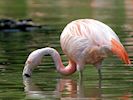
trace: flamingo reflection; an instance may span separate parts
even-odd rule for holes
[[[54,98],[52,99],[59,98],[63,100],[66,99],[68,100],[69,98],[69,100],[74,99],[87,99],[91,98],[96,99],[101,98],[101,95],[100,88],[96,86],[85,86],[82,82],[78,82],[74,80],[70,79],[57,79],[57,83],[55,88],[54,91],[43,90],[42,91],[40,87],[33,83],[32,78],[24,78],[23,81],[24,87],[25,85],[24,89],[26,94],[26,98],[34,99],[38,98],[37,99],[43,98],[44,99]]]

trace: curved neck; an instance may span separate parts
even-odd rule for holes
[[[55,64],[56,68],[58,72],[64,75],[69,75],[75,72],[76,70],[76,65],[73,61],[69,60],[69,64],[65,67],[62,62],[61,58],[59,54],[55,49],[48,47],[40,49],[39,49],[32,52],[29,56],[26,62],[26,63],[25,67],[23,71],[23,75],[28,75],[30,76],[32,72],[33,69],[39,65],[41,61],[43,56],[46,55],[51,55],[51,57],[52,57]]]
[[[42,50],[42,54],[45,55],[51,55],[51,57],[52,57],[55,64],[56,68],[58,72],[64,75],[69,75],[75,72],[76,70],[76,65],[73,61],[69,59],[69,64],[65,67],[62,62],[61,58],[59,54],[55,49],[47,47],[48,48],[43,48]]]

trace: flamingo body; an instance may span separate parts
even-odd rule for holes
[[[34,65],[35,68],[40,62],[43,56],[43,55],[50,54],[54,60],[57,70],[58,71],[63,74],[68,75],[74,73],[77,69],[80,73],[84,69],[84,65],[87,64],[93,64],[99,71],[103,60],[105,58],[109,55],[108,54],[112,53],[116,54],[120,58],[127,64],[129,64],[131,63],[128,57],[128,55],[120,41],[118,37],[115,33],[110,27],[103,23],[99,21],[92,19],[81,19],[73,21],[66,26],[63,31],[60,37],[60,41],[63,52],[66,54],[69,60],[69,63],[67,67],[63,67],[65,66],[63,65],[59,54],[55,49],[51,48],[45,48],[39,49],[30,54],[26,62],[26,65],[24,69],[23,74],[31,72],[31,68],[32,70]],[[27,65],[28,63],[28,67]]]
[[[61,35],[60,41],[61,45],[62,48],[65,54],[72,60],[77,64],[77,69],[82,71],[84,63],[85,64],[92,64],[99,68],[101,64],[103,59],[108,56],[109,53],[112,53],[112,40],[113,40],[122,48],[124,48],[120,42],[119,38],[118,37],[112,29],[108,26],[103,23],[93,19],[80,19],[75,21],[74,21],[68,24],[63,31]],[[127,62],[127,63],[131,63],[130,62],[128,58],[129,57],[126,57],[128,61]],[[120,56],[122,55],[117,54]]]

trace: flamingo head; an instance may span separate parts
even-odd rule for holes
[[[26,61],[23,71],[23,76],[27,77],[31,77],[33,69],[34,69],[34,65],[30,62],[27,63]]]

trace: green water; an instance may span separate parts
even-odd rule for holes
[[[103,64],[102,71],[103,79],[99,82],[97,71],[94,67],[90,65],[86,65],[83,75],[83,81],[79,83],[78,72],[77,72],[70,76],[62,76],[56,72],[53,61],[50,56],[44,57],[43,62],[39,65],[38,69],[34,70],[32,78],[23,80],[22,76],[22,72],[24,65],[26,59],[30,52],[38,48],[47,47],[47,46],[52,47],[58,50],[61,55],[64,64],[67,65],[67,58],[63,53],[60,46],[59,39],[61,33],[66,24],[71,21],[76,19],[83,18],[91,18],[96,19],[105,23],[111,27],[117,34],[128,52],[131,60],[133,59],[133,12],[133,0],[0,0],[0,18],[9,18],[17,20],[23,18],[32,18],[36,24],[47,25],[43,29],[30,32],[4,33],[0,32],[0,100],[19,100],[30,99],[53,100],[92,100],[96,99],[101,100],[131,100],[133,97],[133,67],[128,67],[115,56],[111,56],[104,61]]]

